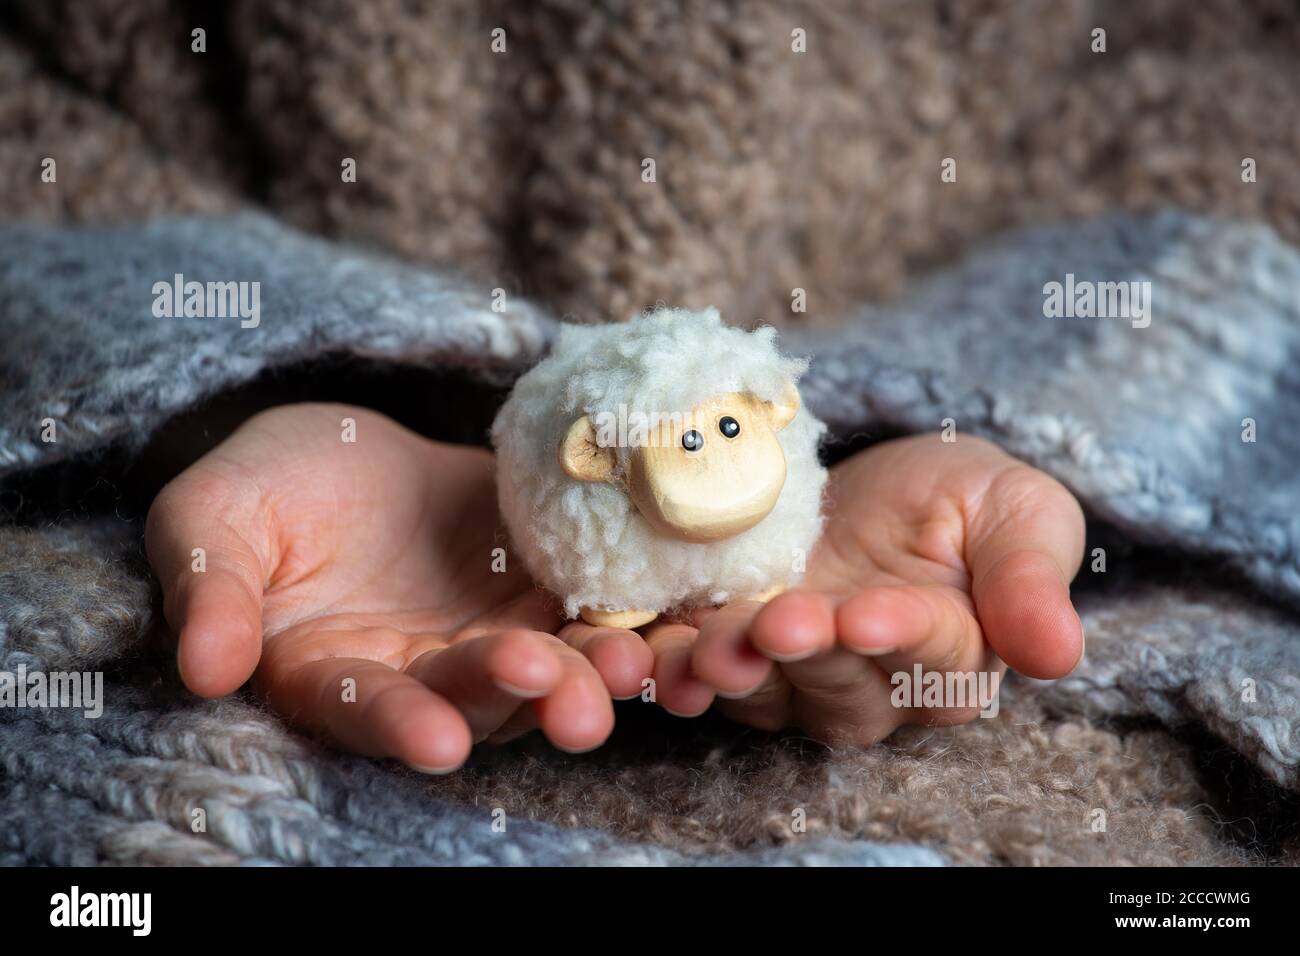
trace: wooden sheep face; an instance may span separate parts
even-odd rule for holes
[[[776,434],[794,418],[799,408],[799,392],[791,385],[781,400],[767,403],[747,393],[728,392],[704,401],[685,414],[664,416],[647,424],[631,445],[624,469],[619,470],[617,449],[586,415],[573,423],[560,446],[560,462],[566,474],[579,480],[609,482],[623,489],[646,521],[662,535],[690,542],[704,543],[727,539],[755,526],[773,510],[786,480],[786,461]]]

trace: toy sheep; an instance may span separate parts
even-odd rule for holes
[[[563,600],[565,614],[600,626],[639,627],[671,609],[768,597],[795,582],[821,531],[821,498],[827,475],[817,456],[824,426],[801,406],[795,382],[807,364],[780,356],[772,327],[750,333],[723,325],[717,310],[661,309],[621,325],[564,327],[550,355],[519,380],[493,425],[500,507],[513,543],[533,577]]]

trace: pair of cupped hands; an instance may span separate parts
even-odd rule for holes
[[[971,720],[977,707],[897,707],[889,675],[899,672],[1003,672],[1007,665],[1035,678],[1067,675],[1083,654],[1083,633],[1068,590],[1083,553],[1084,523],[1077,501],[1055,480],[974,437],[925,435],[879,443],[831,469],[824,530],[801,585],[763,604],[744,602],[655,623],[638,632],[568,621],[510,553],[497,508],[491,453],[431,441],[372,411],[340,405],[303,404],[260,413],[164,488],[151,506],[145,533],[149,559],[164,588],[166,621],[178,637],[177,664],[186,687],[205,698],[229,694],[249,681],[289,721],[360,754],[395,758],[423,772],[451,772],[480,741],[501,742],[538,727],[554,746],[577,753],[599,746],[614,729],[613,699],[643,697],[683,718],[714,708],[741,723],[766,729],[795,726],[823,740],[871,745],[906,723],[945,725]],[[354,419],[355,441],[345,441],[344,419]]]

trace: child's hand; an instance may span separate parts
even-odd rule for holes
[[[274,707],[302,726],[325,731],[349,750],[398,758],[421,769],[443,771],[463,763],[474,740],[515,735],[538,724],[553,744],[572,751],[596,747],[613,728],[609,687],[635,694],[652,664],[650,652],[635,634],[587,643],[583,654],[553,636],[563,623],[520,566],[506,558],[509,571],[493,573],[498,521],[491,454],[427,441],[378,414],[344,406],[298,404],[258,415],[165,488],[151,507],[146,530],[147,554],[164,587],[166,619],[179,635],[178,662],[186,686],[207,697],[233,692],[251,676]],[[344,418],[355,419],[356,442],[344,442]],[[195,571],[197,548],[202,548],[205,570]]]
[[[951,724],[973,719],[979,708],[899,709],[891,705],[890,675],[920,663],[925,672],[1003,671],[1005,663],[1034,678],[1057,678],[1069,673],[1082,655],[1084,636],[1067,587],[1081,563],[1085,527],[1078,503],[1058,482],[981,440],[967,437],[945,444],[934,434],[884,443],[848,459],[832,470],[826,531],[810,561],[804,586],[767,602],[735,604],[697,617],[698,627],[667,623],[650,627],[645,637],[655,653],[656,700],[676,714],[699,714],[717,699],[718,709],[743,723],[773,729],[793,724],[819,737],[867,744],[883,738],[904,723]]]

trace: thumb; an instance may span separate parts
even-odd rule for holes
[[[179,636],[177,663],[183,681],[190,690],[206,698],[232,693],[250,678],[259,661],[262,641],[262,595],[270,564],[267,524],[257,488],[217,475],[205,474],[202,462],[163,488],[151,507],[145,529],[146,552],[164,590],[164,615],[173,632]]]
[[[1028,469],[1019,469],[1003,480],[1013,488],[997,487],[991,490],[992,512],[1002,518],[975,531],[968,543],[972,576],[972,594],[985,635],[998,656],[1017,671],[1034,678],[1055,680],[1074,669],[1083,654],[1083,627],[1070,599],[1069,585],[1082,561],[1085,531],[1083,513],[1071,494],[1055,481]]]

